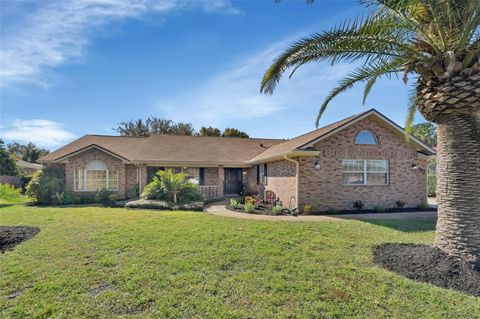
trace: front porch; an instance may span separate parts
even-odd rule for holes
[[[218,198],[230,195],[238,195],[244,185],[250,191],[254,191],[251,181],[255,181],[256,177],[251,175],[255,172],[251,167],[225,167],[222,165],[206,167],[194,166],[195,165],[183,166],[170,164],[165,166],[149,164],[144,165],[139,165],[139,182],[140,192],[142,192],[145,185],[152,181],[155,174],[160,170],[172,169],[173,173],[178,173],[182,172],[186,174],[188,179],[199,186],[201,193],[207,198]]]

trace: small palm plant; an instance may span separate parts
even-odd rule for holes
[[[406,84],[410,76],[415,78],[406,126],[409,132],[416,109],[428,120],[436,123],[438,132],[438,179],[437,183],[438,217],[435,245],[448,253],[471,260],[480,262],[480,189],[479,185],[480,177],[480,0],[365,0],[369,13],[369,17],[345,22],[329,31],[318,33],[295,43],[276,59],[264,75],[261,85],[261,92],[271,94],[286,71],[292,69],[290,76],[302,65],[313,62],[328,61],[333,64],[348,61],[362,62],[361,66],[351,72],[327,96],[319,111],[316,125],[332,98],[359,83],[365,84],[363,103],[378,78],[402,77]]]
[[[183,191],[192,187],[191,183],[186,179],[187,175],[183,173],[174,174],[171,169],[164,171],[159,171],[158,174],[160,179],[160,183],[162,190],[171,195],[175,204],[178,202],[177,198],[179,193]]]

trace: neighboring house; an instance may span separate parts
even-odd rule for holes
[[[118,192],[119,197],[125,197],[129,189],[138,185],[141,191],[157,170],[169,168],[187,173],[189,178],[198,184],[204,194],[209,197],[218,197],[237,193],[242,182],[249,193],[275,194],[286,207],[302,207],[310,204],[316,211],[332,209],[351,209],[354,201],[361,200],[367,209],[375,206],[394,207],[398,200],[405,202],[407,207],[414,207],[427,201],[426,171],[427,157],[436,153],[433,149],[412,136],[407,143],[403,129],[377,111],[373,109],[288,140],[243,138],[207,137],[160,135],[152,135],[148,137],[127,137],[87,135],[41,158],[40,162],[58,166],[65,170],[66,183],[69,190],[85,194],[104,188]]]
[[[30,175],[42,169],[44,167],[43,166],[39,164],[33,163],[19,159],[16,159],[16,164],[17,166],[20,170],[22,174],[26,175]]]

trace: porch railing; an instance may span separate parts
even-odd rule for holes
[[[217,185],[203,185],[199,186],[201,193],[207,198],[216,198],[220,197],[220,187]]]

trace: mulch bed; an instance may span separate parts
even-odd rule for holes
[[[389,270],[413,280],[429,283],[444,288],[456,290],[474,296],[480,297],[480,267],[475,267],[445,253],[439,249],[428,245],[406,244],[384,244],[373,248],[374,262],[377,264]]]
[[[0,226],[0,252],[4,252],[6,250],[11,249],[18,244],[35,236],[40,230],[38,227],[20,226]]]

